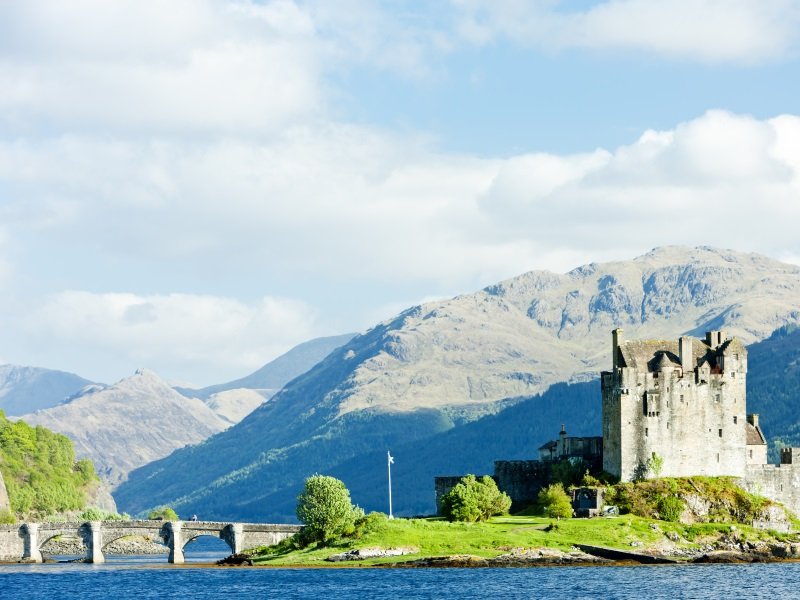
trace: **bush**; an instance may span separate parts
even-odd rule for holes
[[[678,497],[673,495],[661,497],[658,502],[658,511],[662,520],[672,522],[678,522],[685,508],[684,502]]]
[[[305,480],[304,488],[297,500],[296,514],[299,520],[305,525],[302,536],[304,543],[319,542],[325,543],[337,537],[354,531],[354,524],[356,519],[363,516],[363,511],[351,503],[350,494],[344,483],[336,478],[315,474]]]
[[[178,514],[171,507],[164,506],[156,508],[150,511],[147,518],[151,520],[177,521],[180,520]]]
[[[78,517],[79,520],[84,521],[103,521],[126,520],[130,519],[130,515],[124,514],[112,513],[96,507],[90,507],[82,512]]]
[[[353,532],[350,536],[358,540],[365,535],[373,533],[379,533],[385,531],[388,525],[389,520],[387,514],[380,512],[372,512],[368,514],[355,519]]]
[[[493,515],[506,514],[510,508],[511,501],[508,495],[500,491],[492,478],[486,475],[479,479],[472,475],[467,475],[449,492],[442,497],[441,504],[441,513],[450,521],[462,521],[469,522],[484,521]]]
[[[13,524],[17,523],[15,515],[11,511],[7,510],[0,510],[0,524]]]
[[[569,497],[566,493],[561,483],[554,483],[541,490],[538,495],[538,501],[540,508],[545,516],[552,518],[568,518],[572,517],[573,511],[571,501]]]

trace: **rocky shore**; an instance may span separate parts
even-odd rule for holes
[[[723,564],[794,561],[800,560],[800,543],[788,543],[742,542],[744,543],[717,544],[692,550],[645,549],[639,552],[631,552],[614,549],[583,546],[566,552],[549,548],[517,548],[495,558],[485,558],[466,554],[423,558],[385,565],[390,567],[401,568],[439,567],[448,568],[561,566],[587,566],[645,564]]]

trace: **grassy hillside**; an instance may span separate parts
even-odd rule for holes
[[[92,463],[87,460],[76,461],[72,442],[66,437],[41,427],[31,427],[22,421],[10,422],[0,410],[0,466],[7,489],[12,511],[20,516],[40,517],[55,513],[82,509],[85,505],[87,488],[97,481]]]

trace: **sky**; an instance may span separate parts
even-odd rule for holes
[[[563,272],[587,262],[630,259],[662,244],[707,245],[763,254],[800,265],[800,3],[795,0],[372,0],[169,0],[12,0],[0,3],[0,362],[60,369],[110,384],[143,366],[176,383],[207,385],[246,375],[296,344],[314,337],[360,331],[418,302],[466,293],[536,268]]]

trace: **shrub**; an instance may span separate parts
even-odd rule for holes
[[[664,521],[675,522],[679,521],[681,515],[685,508],[685,503],[677,496],[671,495],[660,498],[657,505],[659,514]]]
[[[511,502],[509,496],[498,489],[494,480],[488,476],[484,476],[478,479],[473,475],[466,475],[441,500],[441,512],[449,521],[462,521],[469,522],[484,521],[493,515],[506,514],[510,508]]]
[[[17,523],[15,515],[11,511],[7,510],[0,510],[0,524],[13,524]]]
[[[344,483],[336,478],[315,474],[305,480],[304,488],[297,500],[296,514],[299,520],[305,525],[302,537],[304,542],[310,543],[315,541],[325,543],[341,535],[353,532],[356,518],[363,517],[363,511],[351,503],[350,494]]]
[[[126,514],[121,514],[109,512],[96,507],[90,507],[83,511],[78,517],[79,520],[84,521],[102,521],[125,520],[129,519],[131,517]]]
[[[180,520],[178,514],[171,507],[163,506],[154,509],[149,512],[147,517],[149,520],[153,520],[176,521]]]
[[[541,490],[538,495],[538,503],[544,515],[551,518],[570,518],[573,513],[572,504],[561,483],[554,483]]]
[[[353,532],[351,536],[356,539],[359,539],[365,535],[372,533],[379,533],[385,531],[389,521],[387,514],[380,512],[372,512],[355,520]]]
[[[650,474],[655,478],[659,478],[663,469],[664,461],[663,457],[654,452],[651,456],[647,463],[647,469]]]

